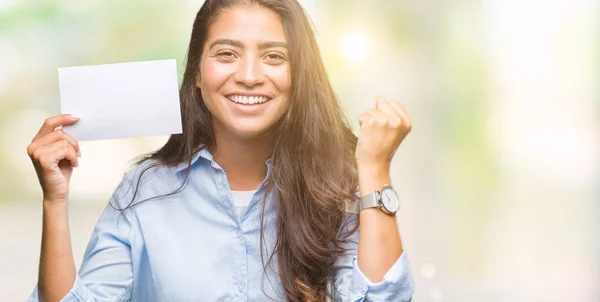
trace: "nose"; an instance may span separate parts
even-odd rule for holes
[[[252,87],[258,84],[263,83],[264,79],[264,74],[262,69],[262,65],[260,61],[250,56],[246,56],[240,60],[234,77],[236,82],[240,83],[248,87]]]

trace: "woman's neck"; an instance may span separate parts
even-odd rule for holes
[[[258,188],[265,178],[267,171],[266,161],[271,157],[271,153],[273,141],[270,136],[248,139],[241,139],[232,135],[225,131],[218,131],[215,126],[215,145],[210,150],[214,160],[225,171],[231,190],[244,191],[254,190]]]

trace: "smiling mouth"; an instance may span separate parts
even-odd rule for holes
[[[253,105],[262,104],[267,102],[272,99],[265,96],[253,96],[233,95],[229,95],[225,97],[231,101],[238,104],[249,105]]]

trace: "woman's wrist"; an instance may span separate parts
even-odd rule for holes
[[[362,163],[358,162],[358,173],[360,192],[361,197],[371,193],[382,188],[386,184],[391,185],[391,181],[390,174],[389,164],[385,163]]]
[[[46,210],[62,210],[67,208],[68,204],[68,200],[52,200],[44,198],[43,201],[43,209]]]

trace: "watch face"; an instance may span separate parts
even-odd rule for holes
[[[382,189],[381,194],[381,200],[384,207],[389,211],[393,213],[397,211],[399,208],[399,198],[395,190],[391,187],[386,187]]]

